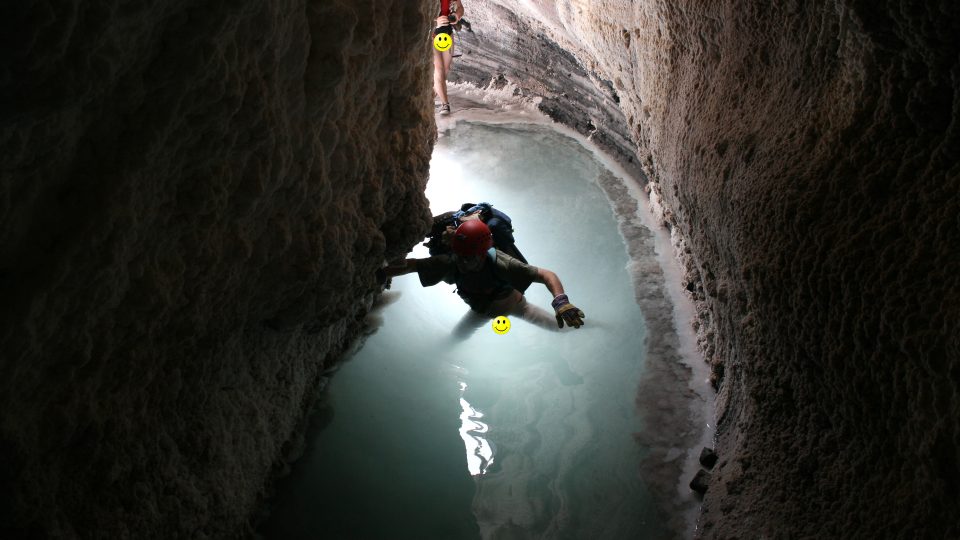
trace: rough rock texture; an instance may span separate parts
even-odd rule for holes
[[[471,24],[471,32],[459,32],[457,44],[461,57],[456,59],[450,80],[470,83],[493,91],[512,90],[513,95],[536,100],[540,111],[574,129],[615,158],[624,169],[638,179],[644,178],[623,112],[618,108],[619,97],[603,77],[588,71],[572,54],[561,47],[541,21],[555,16],[550,14],[531,17],[529,12],[516,11],[516,5],[469,2],[465,17]],[[631,265],[636,300],[644,315],[649,338],[647,343],[645,377],[639,382],[636,402],[644,428],[633,435],[646,451],[638,466],[668,527],[679,537],[688,527],[689,515],[696,512],[698,502],[694,497],[678,495],[686,452],[697,444],[705,421],[701,413],[667,405],[676,402],[676,395],[693,396],[687,383],[692,376],[680,353],[680,342],[674,328],[671,303],[665,287],[663,269],[657,264],[653,236],[642,222],[635,199],[629,195],[627,187],[611,174],[598,178],[598,184],[611,201],[630,259],[646,263]],[[454,109],[462,104],[452,97]]]
[[[677,407],[677,403],[699,403],[689,385],[692,373],[682,354],[664,271],[657,262],[656,247],[653,232],[643,224],[637,199],[629,194],[627,187],[614,174],[606,173],[596,180],[611,202],[631,262],[629,267],[637,304],[643,314],[647,332],[644,375],[638,384],[635,402],[644,427],[633,436],[644,449],[644,457],[639,464],[639,470],[668,528],[678,537],[690,528],[689,516],[697,510],[697,500],[688,494],[678,496],[677,487],[682,478],[687,452],[694,447],[703,435],[703,425],[711,420],[701,411],[691,411],[689,407]]]
[[[408,0],[117,2],[16,2],[5,4],[0,22],[0,473],[0,537],[177,538],[232,537],[241,530],[323,371],[354,335],[375,287],[371,275],[384,258],[403,254],[423,234],[429,215],[423,195],[434,132],[429,106],[430,66],[425,44],[430,18],[426,6]],[[370,19],[373,8],[390,12],[390,17]]]
[[[643,172],[637,159],[629,127],[618,105],[620,99],[609,82],[599,78],[595,72],[587,71],[577,59],[550,37],[543,26],[514,11],[515,4],[500,5],[494,2],[468,2],[465,18],[471,25],[471,30],[457,33],[456,52],[463,55],[456,59],[449,80],[453,82],[466,82],[490,90],[511,89],[517,95],[539,100],[538,109],[553,119],[574,129],[620,161],[631,174],[642,178]]]
[[[0,524],[3,535],[220,537],[241,527],[319,372],[352,335],[370,290],[369,271],[385,256],[402,254],[426,225],[422,190],[431,136],[428,57],[422,51],[432,6],[409,1],[159,2],[12,3],[0,19],[0,421]],[[701,342],[720,384],[717,464],[704,500],[703,537],[957,538],[960,491],[960,140],[960,12],[955,0],[858,2],[638,0],[467,0],[467,14],[491,12],[487,36],[472,46],[488,66],[464,79],[505,84],[543,96],[545,110],[629,156],[632,136],[654,201],[661,201],[690,272],[690,288],[701,303]]]
[[[611,80],[648,177],[652,200],[662,202],[664,221],[672,227],[690,273],[690,289],[700,304],[701,344],[720,384],[717,452],[722,456],[706,496],[700,534],[706,537],[957,537],[958,531],[960,468],[960,183],[958,123],[960,112],[960,5],[948,0],[805,3],[590,0],[532,1],[468,8],[466,13],[501,9],[504,23],[476,46],[498,50],[522,42],[543,50],[508,56],[520,88],[550,87],[556,76],[548,62],[533,62],[558,47],[568,51],[595,81]],[[519,26],[547,38],[524,41],[509,30]]]

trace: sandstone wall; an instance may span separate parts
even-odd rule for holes
[[[512,91],[515,95],[538,100],[538,109],[554,120],[574,129],[620,161],[631,174],[640,177],[644,174],[636,157],[634,144],[629,127],[618,105],[620,99],[609,81],[601,79],[598,73],[586,70],[580,60],[563,47],[550,32],[549,21],[540,20],[541,13],[519,9],[516,3],[467,2],[464,18],[471,24],[469,29],[457,33],[455,52],[462,55],[454,61],[454,67],[448,78],[451,82],[466,82],[482,88]]]
[[[611,80],[656,198],[664,201],[666,222],[679,234],[693,292],[700,302],[701,344],[720,384],[718,445],[722,458],[705,500],[702,533],[705,537],[957,537],[960,470],[960,272],[960,175],[957,115],[960,110],[960,7],[954,2],[736,2],[588,0],[497,2],[498,6],[573,55],[594,80]],[[531,63],[511,68],[533,79],[551,79],[541,66]]]
[[[323,371],[354,335],[374,287],[372,273],[385,257],[403,254],[421,235],[429,217],[423,195],[434,131],[429,105],[430,67],[426,44],[430,24],[427,6],[406,0],[125,2],[105,1],[68,3],[16,2],[3,8],[0,56],[0,483],[0,537],[198,538],[232,536],[241,529]]]

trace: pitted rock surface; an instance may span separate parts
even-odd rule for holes
[[[166,0],[152,3],[17,3],[5,13],[0,63],[0,480],[0,531],[14,536],[223,537],[241,531],[321,372],[358,332],[358,321],[374,292],[373,270],[383,259],[401,257],[428,226],[423,190],[435,128],[429,109],[431,5],[406,0],[215,2],[193,7]],[[718,385],[717,465],[712,469],[698,534],[707,538],[903,538],[959,537],[960,433],[960,123],[960,6],[953,0],[809,3],[790,1],[465,0],[478,39],[465,37],[457,77],[542,98],[541,109],[589,136],[642,174],[679,246],[699,312],[694,324]]]
[[[0,352],[0,537],[229,538],[241,531],[324,371],[356,334],[375,288],[373,273],[386,257],[402,256],[428,226],[429,212],[423,194],[435,129],[429,107],[430,63],[422,48],[427,29],[425,6],[405,0],[311,2],[242,0],[191,5],[181,2],[18,3],[5,9],[0,68]],[[373,8],[391,13],[390,18],[368,18]]]
[[[702,537],[881,537],[893,533],[911,537],[956,537],[960,475],[960,286],[960,158],[957,119],[960,108],[960,9],[955,2],[801,3],[590,0],[511,2],[496,0],[466,9],[502,21],[475,45],[485,77],[463,68],[472,79],[498,82],[501,73],[523,91],[559,94],[557,47],[568,53],[595,85],[594,94],[616,96],[649,183],[647,187],[680,244],[689,289],[698,303],[700,345],[719,385],[717,451],[723,458],[714,469],[698,532]],[[516,42],[526,46],[500,66],[485,60]],[[567,121],[588,108],[581,104],[555,117]]]

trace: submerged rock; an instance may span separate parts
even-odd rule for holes
[[[701,452],[699,459],[700,464],[708,469],[712,469],[715,464],[717,463],[718,457],[714,450],[715,449],[704,447]]]
[[[694,491],[702,495],[707,491],[709,483],[711,479],[711,473],[703,469],[700,469],[691,481],[689,487]]]

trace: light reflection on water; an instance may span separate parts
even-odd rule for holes
[[[459,381],[461,396],[459,400],[461,408],[460,418],[461,422],[459,432],[466,449],[467,467],[472,476],[483,475],[494,461],[494,453],[490,442],[484,438],[484,434],[488,432],[488,425],[480,420],[485,415],[476,409],[462,396],[467,387],[465,382]]]
[[[462,124],[436,144],[427,194],[434,214],[459,208],[463,202],[490,202],[513,217],[518,245],[529,261],[558,273],[572,301],[586,312],[585,328],[552,332],[518,318],[507,335],[496,335],[487,323],[468,336],[458,338],[453,331],[468,309],[448,284],[422,288],[415,274],[395,278],[387,297],[394,300],[381,311],[382,324],[332,380],[325,409],[332,420],[312,436],[310,447],[280,491],[272,519],[263,529],[268,538],[582,538],[663,538],[658,515],[638,469],[642,450],[633,436],[644,428],[636,409],[636,387],[644,369],[646,327],[634,297],[624,244],[606,198],[594,182],[601,168],[580,146],[549,131]],[[533,284],[525,295],[530,303],[548,309],[552,298],[542,284]],[[410,257],[427,257],[427,249],[417,244]]]

